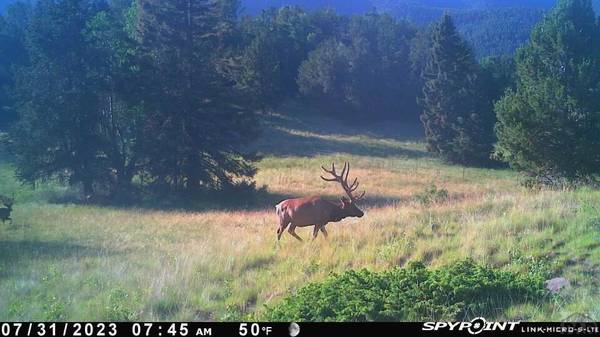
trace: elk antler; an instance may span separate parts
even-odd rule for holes
[[[361,195],[356,198],[352,193],[359,187],[359,183],[356,177],[353,182],[349,187],[348,182],[347,183],[350,167],[349,162],[345,162],[344,167],[340,175],[336,173],[335,165],[336,164],[332,163],[332,168],[333,169],[329,170],[322,166],[322,169],[326,172],[332,175],[332,178],[326,178],[321,176],[322,179],[329,182],[335,182],[333,181],[339,182],[346,193],[349,197],[352,202],[356,202],[365,196],[365,191],[363,191]]]

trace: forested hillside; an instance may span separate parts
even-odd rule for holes
[[[493,0],[425,0],[421,1],[409,0],[328,0],[324,1],[310,0],[268,0],[264,1],[250,0],[242,0],[243,13],[253,15],[268,7],[279,7],[283,5],[298,5],[307,9],[332,8],[341,13],[348,14],[358,14],[375,9],[380,12],[388,12],[399,18],[405,19],[419,25],[426,25],[438,20],[445,11],[449,11],[453,14],[459,31],[471,45],[478,57],[505,55],[511,54],[526,41],[532,28],[541,18],[544,12],[549,9],[555,4],[555,0],[537,0],[525,1],[511,0],[507,1]],[[596,0],[594,4],[599,7],[600,1]]]
[[[452,9],[456,10],[500,8],[515,7],[528,8],[549,9],[555,4],[555,0],[531,0],[527,1],[511,0],[506,1],[504,0],[242,0],[242,4],[249,14],[256,14],[265,8],[272,7],[278,7],[286,5],[295,5],[304,7],[308,9],[314,9],[328,7],[334,8],[340,12],[356,14],[376,8],[379,10],[390,11],[411,8],[416,9],[420,8],[425,9],[437,10]]]
[[[455,18],[458,30],[461,34],[469,43],[479,58],[502,55],[510,55],[514,53],[516,49],[525,43],[528,39],[531,30],[534,26],[541,18],[544,12],[542,9],[530,8],[492,8],[494,9],[471,10],[456,13]]]
[[[264,9],[289,5],[299,6],[308,10],[331,8],[341,14],[361,14],[373,10],[390,13],[399,18],[405,19],[419,25],[426,25],[439,19],[445,11],[449,11],[453,14],[459,31],[471,45],[479,58],[511,54],[526,41],[530,31],[543,15],[544,11],[550,8],[555,4],[554,0],[509,1],[491,0],[426,0],[422,1],[410,0],[241,0],[241,9],[243,14],[252,15],[257,15]],[[0,11],[4,10],[6,6],[15,0],[0,0]],[[595,7],[600,8],[600,0],[594,0]]]
[[[331,8],[335,9],[337,12],[345,14],[356,14],[363,13],[372,9],[376,5],[370,0],[242,0],[242,6],[245,14],[255,15],[260,13],[264,9],[271,7],[279,7],[289,5],[300,6],[306,9],[315,10],[313,9]]]

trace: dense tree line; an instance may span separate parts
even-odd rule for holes
[[[257,111],[273,109],[287,99],[301,100],[323,114],[349,121],[373,121],[388,119],[417,122],[422,109],[417,103],[423,87],[433,77],[434,40],[430,29],[419,30],[408,22],[374,12],[349,18],[329,10],[306,12],[297,7],[272,8],[255,17],[238,18],[239,2],[232,0],[163,1],[43,0],[32,6],[18,3],[10,7],[0,22],[1,49],[2,127],[9,130],[8,147],[14,155],[19,178],[30,183],[57,178],[82,186],[86,195],[116,195],[140,185],[159,190],[199,191],[205,189],[222,189],[253,175],[252,156],[243,149],[259,134]],[[473,108],[449,113],[464,122],[459,139],[454,136],[453,155],[433,143],[435,129],[424,119],[432,150],[451,162],[479,163],[488,157],[488,142],[478,148],[468,137],[493,137],[487,126],[488,118],[479,121],[477,116],[489,116],[491,96],[475,91],[504,85],[495,76],[488,76],[489,84],[480,88],[472,82]],[[478,64],[471,58],[467,73],[454,78],[460,86],[481,74]],[[457,114],[465,113],[470,116],[464,119]]]
[[[13,30],[3,29],[14,44],[26,50],[25,56],[15,56],[2,65],[12,70],[3,91],[13,100],[8,109],[17,109],[19,117],[10,130],[8,147],[14,155],[18,177],[27,182],[59,178],[73,184],[81,185],[86,195],[113,195],[117,192],[129,190],[134,179],[140,180],[144,185],[162,189],[191,191],[228,187],[239,177],[251,176],[255,170],[240,146],[257,137],[256,116],[240,103],[242,94],[235,88],[229,62],[234,46],[231,36],[236,30],[237,2],[228,0],[183,2],[175,1],[167,3],[150,0],[142,0],[131,3],[77,0],[40,0],[30,11],[26,26],[12,25]]]
[[[361,16],[352,17],[338,36],[333,36],[317,46],[300,66],[298,73],[298,82],[301,93],[312,102],[331,113],[350,115],[354,118],[392,118],[404,120],[416,120],[417,113],[414,99],[418,89],[411,72],[410,53],[410,45],[415,35],[415,30],[408,22],[394,20],[391,16],[371,13]]]
[[[344,18],[328,11],[308,13],[296,7],[269,8],[256,18],[246,18],[242,21],[240,29],[242,36],[240,43],[241,55],[241,71],[239,75],[238,82],[250,95],[258,106],[265,109],[278,105],[283,100],[297,96],[298,92],[297,78],[299,65],[306,59],[309,52],[317,47],[320,42],[336,34],[337,30],[341,29],[341,22]]]
[[[121,195],[139,185],[150,190],[194,192],[229,188],[254,175],[253,157],[246,145],[258,136],[260,115],[291,99],[304,102],[320,114],[355,122],[392,120],[423,123],[429,150],[448,162],[473,165],[490,165],[492,156],[534,176],[588,178],[598,173],[599,118],[598,23],[589,0],[562,0],[556,9],[533,30],[530,43],[520,50],[515,60],[507,56],[486,58],[480,61],[447,13],[435,24],[420,28],[386,14],[372,13],[348,17],[329,10],[307,12],[297,7],[272,8],[255,17],[240,17],[238,0],[159,1],[155,0],[41,0],[32,5],[16,3],[0,17],[0,128],[9,133],[1,139],[13,155],[20,180],[31,183],[57,178],[82,187],[86,195]]]
[[[373,13],[351,17],[341,16],[331,11],[306,12],[297,7],[284,7],[267,10],[255,18],[247,18],[241,22],[241,71],[237,83],[244,87],[259,108],[265,109],[272,108],[287,99],[300,97],[326,114],[351,118],[368,117],[383,117],[417,121],[418,112],[415,103],[416,94],[419,89],[412,79],[410,50],[416,29],[407,22],[396,20],[390,16]]]

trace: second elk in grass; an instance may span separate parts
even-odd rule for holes
[[[0,199],[0,202],[4,204],[5,207],[1,208],[0,209],[0,219],[3,223],[9,220],[12,224],[11,214],[12,210],[13,200],[11,199],[6,199],[4,200]]]
[[[360,218],[364,215],[363,211],[358,208],[355,204],[365,195],[365,191],[359,197],[352,195],[359,185],[357,178],[355,178],[352,184],[348,185],[348,178],[350,167],[349,163],[345,163],[342,173],[338,175],[335,168],[335,164],[332,164],[332,170],[321,167],[331,177],[320,177],[327,182],[337,182],[341,185],[348,197],[343,197],[337,202],[330,201],[317,196],[289,199],[283,201],[276,205],[276,211],[279,221],[279,227],[277,230],[277,237],[279,241],[282,234],[289,225],[288,232],[299,241],[303,239],[295,233],[296,227],[303,227],[314,226],[313,235],[313,240],[315,240],[320,230],[326,238],[327,236],[326,225],[331,222],[338,222],[347,217],[356,217]]]

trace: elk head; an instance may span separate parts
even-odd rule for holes
[[[348,185],[348,178],[350,167],[349,163],[346,162],[340,175],[337,174],[334,163],[332,163],[332,167],[330,171],[324,167],[321,168],[327,173],[332,176],[328,178],[321,176],[322,179],[329,182],[337,182],[341,185],[348,197],[349,198],[343,197],[340,199],[341,203],[341,208],[345,216],[361,218],[365,213],[356,206],[356,202],[363,198],[365,194],[365,190],[357,197],[352,194],[359,187],[359,183],[356,177],[352,184]]]
[[[10,211],[12,211],[12,207],[14,202],[14,199],[12,198],[4,198],[4,200],[0,200],[0,201],[4,206],[4,207]]]

